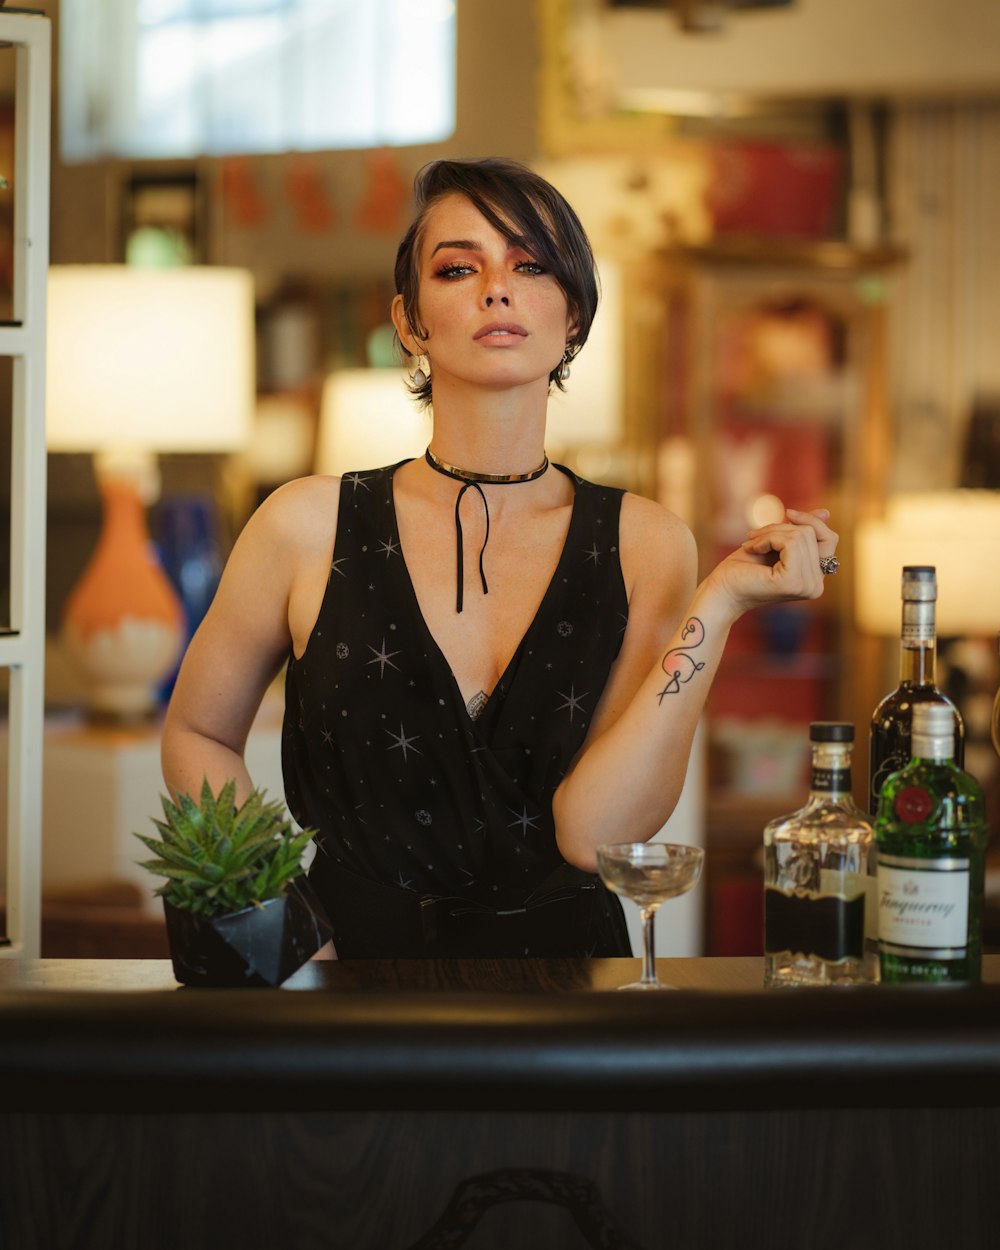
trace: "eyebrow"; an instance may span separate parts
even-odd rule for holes
[[[460,250],[477,251],[482,250],[482,245],[478,242],[467,240],[451,240],[437,243],[434,247],[431,254],[434,255],[439,251],[445,249],[452,248]]]

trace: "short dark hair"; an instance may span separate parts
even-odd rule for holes
[[[590,243],[575,211],[550,183],[521,163],[499,157],[476,160],[437,160],[422,167],[414,181],[415,215],[396,252],[395,281],[408,323],[419,337],[427,336],[419,314],[419,255],[428,211],[445,196],[458,193],[468,199],[495,229],[517,246],[521,246],[552,273],[566,297],[569,311],[578,327],[567,347],[567,362],[575,357],[586,341],[598,304],[597,272]],[[422,386],[411,386],[412,393],[425,404],[431,401],[432,381],[429,376]],[[562,361],[550,372],[550,383],[563,390],[559,373]],[[400,344],[406,357],[411,354]]]

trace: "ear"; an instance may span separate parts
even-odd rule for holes
[[[422,342],[412,332],[404,310],[404,303],[402,295],[396,294],[393,299],[391,307],[391,318],[400,341],[404,348],[412,355],[421,355],[423,351]]]
[[[567,317],[566,340],[567,344],[571,343],[575,338],[579,330],[579,318],[572,313],[568,313]]]

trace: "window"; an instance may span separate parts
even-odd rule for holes
[[[165,158],[432,143],[448,137],[454,129],[456,0],[99,0],[65,0],[61,8],[60,88],[62,156],[69,162],[110,157]]]

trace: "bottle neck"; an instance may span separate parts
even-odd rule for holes
[[[934,686],[936,681],[936,645],[935,602],[904,600],[902,606],[902,621],[900,663],[900,682],[908,684]]]
[[[954,739],[952,735],[944,736],[926,736],[915,733],[912,736],[912,753],[914,757],[930,763],[940,763],[953,762],[955,753],[954,746]]]
[[[814,743],[812,749],[812,774],[810,790],[810,797],[823,799],[842,798],[851,794],[852,788],[851,757],[850,747],[844,744]]]

